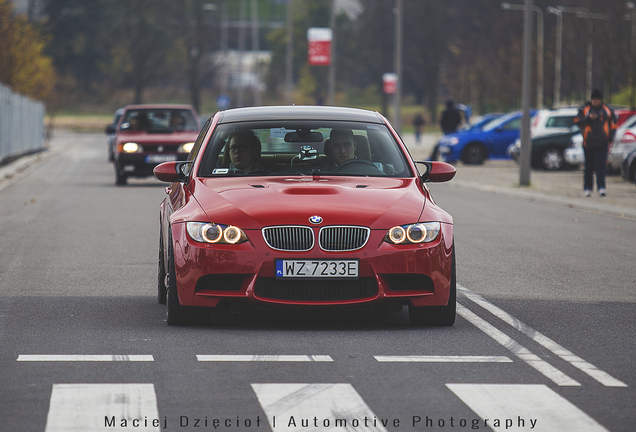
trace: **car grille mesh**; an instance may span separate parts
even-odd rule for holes
[[[280,227],[271,227],[263,229],[263,235],[265,240],[270,247],[277,250],[290,251],[307,251],[313,248],[314,238],[313,230],[309,227],[295,226],[282,226]]]
[[[326,227],[321,229],[319,237],[320,246],[323,250],[330,251],[349,251],[362,248],[366,243],[368,239],[370,230],[369,228],[344,226],[339,226],[335,227]]]
[[[378,287],[375,278],[361,278],[353,280],[309,280],[305,279],[301,280],[284,280],[273,278],[258,278],[255,288],[254,293],[259,298],[286,301],[311,302],[332,302],[374,298],[378,292]]]
[[[268,227],[263,229],[263,235],[266,242],[273,249],[284,251],[307,251],[312,249],[314,244],[314,232],[310,227],[296,226],[279,226],[277,227]],[[365,227],[343,226],[335,226],[331,227],[325,227],[320,230],[319,237],[320,248],[327,251],[350,251],[362,248],[367,242],[369,237],[370,229]]]

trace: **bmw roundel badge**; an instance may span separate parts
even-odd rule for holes
[[[323,219],[322,217],[316,215],[309,217],[309,221],[313,224],[318,224],[322,223]]]

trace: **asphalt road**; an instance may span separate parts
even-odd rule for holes
[[[456,325],[450,328],[410,328],[406,312],[386,315],[364,312],[293,314],[270,313],[223,317],[189,327],[167,327],[163,307],[156,302],[156,267],[158,240],[158,207],[166,186],[152,179],[131,181],[128,187],[115,187],[112,167],[106,160],[106,138],[101,134],[57,134],[50,155],[0,186],[0,431],[223,431],[466,431],[470,430],[599,431],[636,431],[636,378],[634,372],[636,297],[636,267],[633,262],[636,221],[442,184],[430,186],[438,203],[454,216],[460,308]]]

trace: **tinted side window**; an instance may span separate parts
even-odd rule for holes
[[[504,130],[515,130],[520,129],[521,123],[521,118],[518,118],[511,121],[504,125]]]
[[[212,116],[206,122],[198,135],[194,145],[188,156],[186,160],[189,162],[193,162],[195,159],[200,149],[204,139],[212,123]],[[184,168],[184,174],[189,175],[191,171],[193,164],[187,164]]]
[[[561,116],[557,117],[553,117],[549,118],[546,124],[546,127],[551,128],[564,128],[571,127],[573,124],[574,116]]]

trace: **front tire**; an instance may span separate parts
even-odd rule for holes
[[[164,249],[161,226],[160,228],[159,245],[158,272],[158,304],[166,304],[167,289],[165,284],[166,278],[166,272],[164,258]]]
[[[444,306],[432,306],[416,307],[409,304],[409,320],[412,326],[450,326],[454,325],[456,317],[456,271],[455,248],[453,243],[451,267],[451,272],[450,291],[448,304]]]
[[[483,164],[486,158],[486,151],[482,144],[476,143],[471,143],[466,146],[462,152],[462,163],[469,165],[479,165]]]
[[[115,182],[117,186],[122,186],[127,184],[127,176],[124,174],[120,173],[116,165],[115,166],[116,181]]]
[[[168,284],[166,292],[166,317],[168,326],[189,324],[192,320],[192,308],[181,305],[178,298],[176,275],[176,270],[174,258],[172,235],[169,235],[168,256]]]

